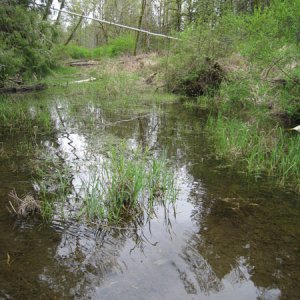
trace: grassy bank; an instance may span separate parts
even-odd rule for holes
[[[236,14],[229,11],[224,11],[212,28],[206,21],[197,28],[190,28],[182,34],[182,41],[174,44],[164,66],[167,71],[165,77],[169,91],[189,96],[183,105],[188,108],[194,108],[207,110],[210,116],[205,127],[207,134],[215,146],[215,150],[217,157],[225,159],[233,165],[241,167],[247,172],[257,177],[265,175],[273,177],[275,182],[298,191],[300,182],[298,149],[300,137],[298,133],[285,130],[300,124],[300,59],[298,30],[299,26],[299,1],[273,1],[270,5],[252,12]]]
[[[236,166],[243,167],[248,173],[257,177],[265,175],[271,176],[276,182],[285,187],[293,189],[300,192],[300,174],[299,165],[300,163],[298,150],[300,145],[300,135],[295,132],[287,132],[278,125],[269,129],[267,125],[260,126],[256,123],[252,123],[237,119],[233,117],[229,118],[219,115],[218,117],[210,116],[206,125],[206,130],[215,147],[216,156],[225,158],[230,161]]]

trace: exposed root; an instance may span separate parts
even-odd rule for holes
[[[8,194],[8,196],[14,200],[13,203],[9,201],[10,208],[8,208],[9,212],[18,216],[22,217],[26,217],[30,215],[39,214],[41,213],[41,208],[40,201],[35,199],[30,193],[22,197],[18,197],[18,196],[15,191],[15,189]]]

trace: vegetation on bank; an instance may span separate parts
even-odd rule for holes
[[[64,46],[60,49],[66,56],[75,59],[94,59],[111,58],[122,55],[127,54],[132,54],[134,49],[134,36],[129,34],[123,35],[111,40],[107,45],[105,45],[91,49],[81,46],[77,46],[76,44],[72,44]]]
[[[55,67],[58,63],[53,55],[53,45],[57,37],[57,30],[47,22],[43,20],[38,12],[30,9],[25,5],[18,5],[13,1],[4,1],[0,7],[0,87],[10,80],[20,83],[25,79],[36,78],[40,78],[48,74],[51,68]]]
[[[205,128],[211,141],[215,146],[216,156],[226,158],[234,165],[238,165],[257,177],[265,174],[273,177],[278,183],[300,191],[299,157],[298,153],[300,137],[298,133],[284,130],[300,124],[300,60],[299,41],[300,19],[300,1],[281,1],[273,0],[269,5],[256,9],[250,13],[233,13],[231,9],[226,11],[217,19],[211,19],[215,26],[205,22],[196,27],[192,27],[185,31],[181,36],[182,41],[173,45],[170,55],[165,62],[166,73],[165,78],[169,90],[182,95],[193,96],[186,100],[184,105],[191,108],[196,107],[208,110],[210,115]]]
[[[22,84],[26,81],[33,81],[41,80],[53,70],[63,64],[67,59],[96,59],[116,57],[122,54],[129,54],[133,52],[135,43],[135,38],[133,34],[122,34],[114,38],[110,38],[106,44],[92,49],[72,43],[64,46],[60,38],[61,35],[66,36],[61,27],[44,18],[44,10],[38,7],[33,6],[32,1],[20,1],[6,0],[0,8],[0,88],[9,85],[17,85]]]

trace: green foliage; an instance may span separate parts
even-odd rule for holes
[[[299,171],[300,157],[298,153],[300,145],[300,138],[299,134],[291,132],[291,134],[282,130],[281,128],[277,126],[268,129],[264,124],[246,122],[236,118],[226,118],[220,115],[217,117],[209,117],[206,127],[209,136],[214,142],[217,156],[225,158],[229,160],[234,164],[241,163],[245,165],[248,172],[256,175],[256,176],[264,174],[274,177],[279,184],[290,186],[294,189],[300,191],[300,169]]]
[[[134,36],[129,34],[125,35],[123,35],[116,38],[110,41],[108,45],[105,45],[97,48],[92,51],[92,55],[94,59],[95,58],[110,57],[110,58],[118,56],[122,54],[128,54],[133,52],[135,40],[134,42]]]
[[[165,78],[169,90],[178,93],[194,96],[208,93],[218,87],[224,75],[217,62],[217,60],[228,55],[231,50],[231,46],[230,41],[225,38],[222,28],[211,29],[206,23],[198,27],[192,27],[184,31],[180,37],[181,41],[173,44],[171,55],[165,62]],[[190,92],[189,87],[194,91]],[[220,39],[222,35],[224,38]]]
[[[259,62],[262,68],[276,59],[285,58],[282,63],[284,63],[293,56],[299,54],[296,45],[299,41],[300,35],[300,0],[293,1],[287,0],[283,1],[275,0],[270,7],[263,10],[259,9],[255,10],[253,14],[237,14],[230,13],[223,17],[222,24],[226,23],[231,32],[232,37],[234,38],[236,50],[240,52],[254,63]]]
[[[59,49],[64,51],[64,54],[74,59],[90,59],[92,56],[92,52],[91,50],[81,46],[73,45],[75,44],[71,44],[64,47],[60,47]]]
[[[101,46],[94,49],[90,49],[72,44],[70,44],[65,47],[61,46],[57,48],[56,53],[61,57],[65,56],[70,57],[74,59],[91,59],[112,58],[118,56],[122,54],[128,54],[133,52],[134,46],[134,39],[133,35],[126,34],[128,35],[123,35],[116,38],[110,41],[108,45]]]
[[[176,191],[174,185],[174,179],[168,168],[165,156],[155,158],[151,156],[147,149],[144,153],[138,149],[128,153],[124,145],[118,148],[112,148],[109,153],[109,160],[101,167],[102,171],[97,170],[88,181],[84,182],[82,188],[84,203],[81,214],[85,214],[89,220],[97,219],[102,222],[118,223],[124,220],[124,218],[135,217],[144,212],[151,216],[156,201],[166,207],[171,204],[176,200]]]
[[[55,64],[52,55],[52,41],[56,34],[48,23],[41,20],[37,12],[27,9],[23,6],[19,5],[13,5],[5,4],[0,6],[0,84],[4,85],[4,82],[7,78],[16,74],[17,73],[29,77],[34,74],[39,77],[45,75]]]
[[[299,50],[300,34],[300,1],[282,0],[273,0],[269,6],[260,6],[250,11],[244,10],[223,10],[220,16],[212,15],[210,21],[198,18],[199,27],[193,27],[185,31],[182,35],[182,42],[177,43],[171,50],[171,55],[168,61],[166,80],[171,90],[186,92],[182,87],[183,83],[197,79],[206,67],[205,60],[206,56],[217,62],[226,72],[226,78],[219,86],[218,93],[213,94],[209,93],[185,104],[186,107],[198,107],[209,109],[212,113],[206,128],[215,145],[217,156],[245,166],[249,173],[273,175],[279,183],[290,184],[299,190],[299,156],[296,151],[299,146],[299,136],[290,134],[281,129],[281,124],[299,125],[300,115],[300,104],[299,100],[300,88],[300,54]],[[211,117],[217,113],[218,117]]]

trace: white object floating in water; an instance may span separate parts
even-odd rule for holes
[[[93,77],[90,77],[90,78],[83,80],[74,81],[73,83],[84,83],[94,81],[97,79]]]
[[[290,130],[294,130],[298,132],[300,132],[300,125],[299,125],[295,127],[290,129]]]

